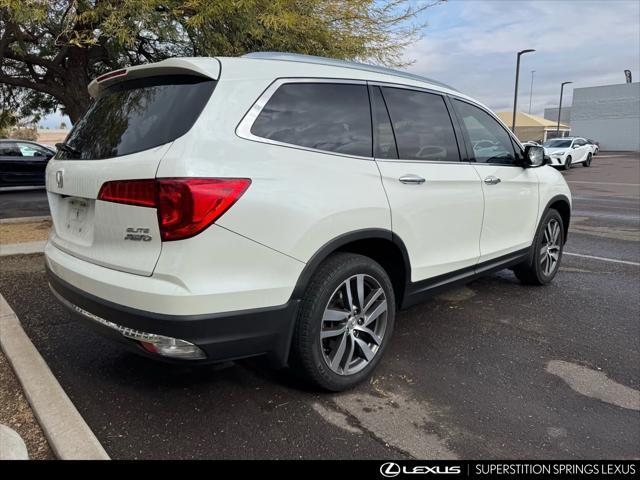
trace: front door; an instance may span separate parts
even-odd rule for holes
[[[456,99],[453,103],[469,143],[468,151],[472,151],[475,162],[474,167],[482,181],[485,209],[480,244],[480,262],[491,260],[528,247],[532,244],[535,232],[538,212],[538,178],[534,169],[527,169],[520,166],[519,158],[522,154],[514,143],[505,129],[492,115],[475,105]]]

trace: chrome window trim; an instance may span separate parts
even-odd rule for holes
[[[234,131],[238,137],[255,142],[312,152],[362,160],[382,162],[461,165],[489,165],[524,168],[519,165],[508,165],[496,163],[485,163],[466,161],[442,161],[407,159],[390,159],[376,158],[372,156],[359,156],[308,147],[277,141],[254,135],[251,131],[253,124],[264,107],[281,85],[292,83],[329,83],[366,85],[414,90],[444,96],[448,96],[469,103],[487,113],[498,122],[517,143],[521,146],[520,142],[504,124],[496,116],[481,105],[467,98],[435,89],[393,82],[375,81],[370,81],[358,79],[316,77],[282,77],[274,80],[262,93],[245,114]]]
[[[294,83],[319,83],[352,84],[366,86],[367,82],[363,80],[332,78],[309,78],[290,77],[286,78],[279,78],[273,81],[258,98],[237,126],[235,132],[238,137],[256,142],[280,146],[318,153],[327,154],[356,159],[373,161],[375,159],[371,156],[360,156],[302,146],[265,138],[252,134],[251,129],[255,121],[267,103],[278,89],[283,85]]]

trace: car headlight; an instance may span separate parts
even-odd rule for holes
[[[551,155],[554,156],[560,157],[563,156],[566,152],[566,151],[563,151],[559,152],[555,152]]]

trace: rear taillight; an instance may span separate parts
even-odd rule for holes
[[[251,183],[251,179],[205,178],[175,178],[173,179],[154,179],[111,181],[102,185],[98,196],[99,200],[158,209],[157,210],[162,241],[180,240],[194,236],[206,228],[223,215],[240,197]]]

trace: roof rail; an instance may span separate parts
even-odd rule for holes
[[[309,63],[330,66],[343,67],[375,73],[387,74],[428,83],[446,88],[454,91],[458,90],[446,84],[429,78],[395,69],[355,62],[316,56],[283,52],[254,52],[242,55],[242,58],[289,61],[294,62]]]

